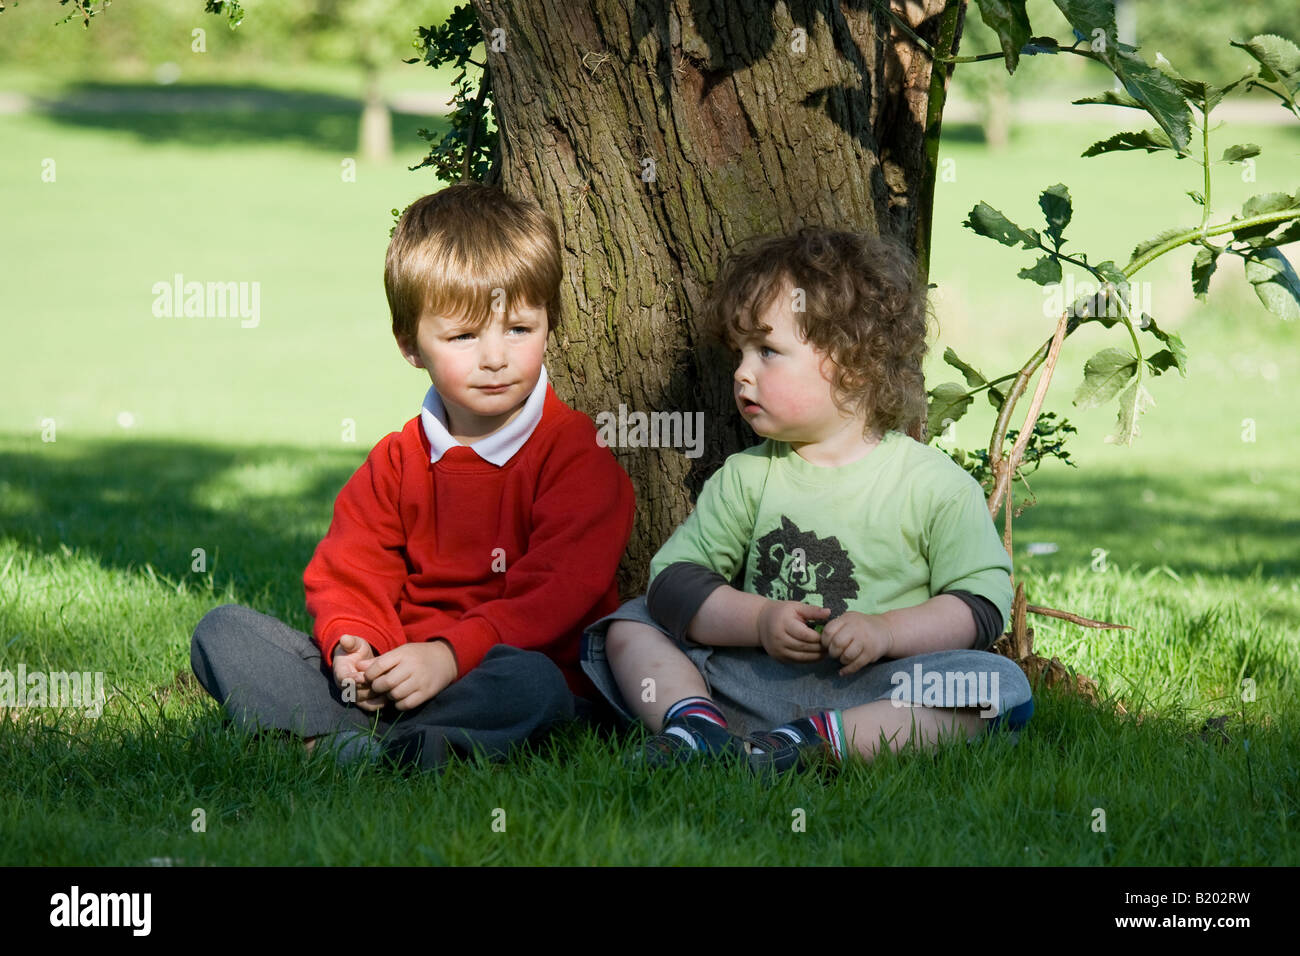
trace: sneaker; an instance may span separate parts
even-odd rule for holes
[[[318,746],[322,746],[326,751],[331,753],[339,766],[347,766],[355,764],[378,764],[383,752],[380,742],[369,731],[355,730],[344,730],[318,738]]]
[[[748,767],[758,774],[782,773],[801,770],[831,760],[834,754],[829,744],[820,738],[814,742],[794,743],[786,736],[769,732],[754,733],[745,738]]]
[[[742,760],[748,755],[744,740],[726,729],[702,717],[686,716],[668,721],[661,731],[645,740],[639,761],[647,767],[659,768],[701,760]]]

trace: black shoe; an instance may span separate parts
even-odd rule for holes
[[[782,773],[801,770],[833,760],[833,752],[828,742],[819,737],[814,741],[794,742],[784,735],[771,732],[753,733],[745,739],[748,765],[751,770],[760,774]]]
[[[640,763],[650,768],[659,768],[696,761],[741,761],[748,755],[744,740],[726,729],[702,717],[688,715],[667,721],[660,732],[646,739],[642,749]]]

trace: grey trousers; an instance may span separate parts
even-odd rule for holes
[[[1030,684],[1017,664],[989,651],[961,650],[938,651],[902,659],[882,659],[845,678],[837,674],[842,664],[830,657],[814,663],[791,663],[772,658],[759,648],[703,646],[687,639],[678,646],[701,673],[710,696],[726,718],[732,731],[742,735],[768,730],[786,722],[825,709],[845,709],[885,699],[893,700],[896,706],[979,707],[986,732],[1001,728],[1015,731],[1026,724],[1034,710]],[[643,595],[624,603],[618,610],[593,623],[584,631],[581,662],[584,671],[618,713],[628,720],[635,719],[619,689],[605,652],[605,637],[612,621],[629,619],[668,633],[652,618]]]
[[[209,611],[196,626],[191,643],[191,666],[199,682],[224,708],[231,722],[251,732],[274,729],[310,737],[351,729],[373,732],[386,753],[400,762],[435,770],[446,762],[451,751],[464,756],[476,751],[493,758],[503,758],[514,745],[542,734],[552,724],[575,717],[575,701],[558,666],[545,655],[505,645],[494,646],[480,665],[419,707],[404,712],[388,707],[374,715],[344,700],[313,638],[267,614],[229,603]]]

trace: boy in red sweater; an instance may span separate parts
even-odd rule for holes
[[[207,613],[194,632],[191,659],[196,676],[236,722],[250,729],[275,728],[329,744],[341,761],[388,756],[436,769],[451,751],[502,756],[515,744],[585,710],[594,692],[577,662],[583,628],[620,606],[614,575],[631,533],[634,510],[633,486],[586,416],[562,403],[548,382],[543,360],[549,334],[559,322],[560,255],[555,226],[538,208],[488,186],[466,182],[420,199],[404,212],[388,249],[384,279],[396,340],[407,362],[428,372],[431,382],[419,415],[380,441],[337,496],[332,524],[303,574],[308,610],[315,620],[312,637],[248,608],[228,604]]]

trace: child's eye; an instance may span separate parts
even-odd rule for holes
[[[759,352],[762,357],[767,357],[762,353],[770,353],[773,355],[779,354],[777,352],[769,347],[765,346],[760,346]]]

